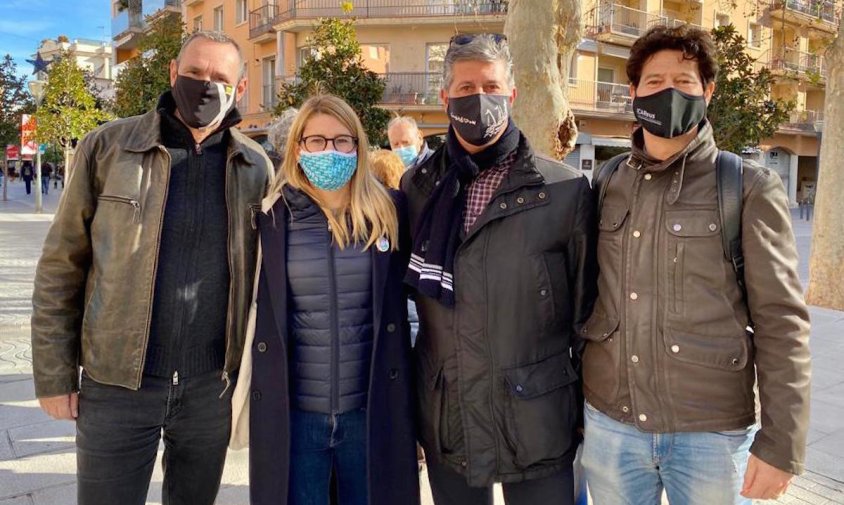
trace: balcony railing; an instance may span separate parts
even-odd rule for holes
[[[658,24],[668,24],[668,17],[635,9],[608,0],[604,0],[599,4],[597,23],[598,33],[611,33],[636,38],[640,37],[651,27]]]
[[[788,10],[831,23],[836,23],[835,2],[831,0],[776,0],[775,7],[780,8],[784,7]]]
[[[436,17],[484,15],[504,15],[507,11],[508,0],[357,0],[353,2],[354,8],[349,12],[344,11],[338,0],[281,0],[276,3],[278,7],[278,14],[275,23],[295,19],[311,19],[332,17],[345,18],[392,18],[415,17]]]
[[[824,76],[826,74],[823,57],[820,55],[805,52],[790,48],[787,48],[776,51],[771,59],[771,68],[774,70],[781,70],[803,74],[814,74],[820,76]]]
[[[788,122],[782,126],[787,129],[814,131],[816,123],[823,122],[824,118],[823,111],[807,110],[796,110],[791,112]]]
[[[276,22],[276,17],[278,16],[279,10],[278,6],[274,4],[267,4],[250,12],[249,18],[250,34],[250,38],[254,38],[273,31],[273,26]]]
[[[632,113],[632,100],[629,86],[625,84],[573,79],[569,79],[568,99],[573,109],[618,113]]]
[[[414,72],[393,72],[379,75],[384,79],[386,86],[381,102],[383,104],[430,105],[438,105],[442,103],[439,97],[442,81],[442,74],[438,73]]]
[[[144,16],[150,16],[155,14],[166,7],[170,7],[177,9],[181,7],[182,0],[142,0],[142,8]]]
[[[145,24],[141,12],[131,12],[128,10],[124,10],[112,18],[112,38],[116,38],[134,28],[139,30],[143,29]]]

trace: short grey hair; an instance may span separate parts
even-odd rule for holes
[[[180,50],[176,59],[177,64],[179,63],[189,45],[196,39],[204,39],[219,43],[232,45],[237,51],[239,60],[239,70],[238,79],[242,78],[245,72],[245,67],[243,54],[240,46],[235,40],[224,33],[219,31],[204,31],[200,30],[189,35],[182,43]]]
[[[496,37],[490,34],[481,34],[464,44],[459,45],[453,44],[449,47],[444,60],[443,89],[447,90],[451,86],[453,78],[453,66],[456,62],[465,61],[503,62],[508,85],[512,88],[516,86],[513,74],[513,65],[508,43],[503,38],[496,42]]]
[[[290,107],[284,110],[268,127],[268,139],[273,148],[279,155],[283,156],[291,127],[299,111],[297,108]]]
[[[417,130],[419,129],[417,123],[413,117],[397,115],[391,119],[388,123],[387,128],[388,131],[395,125],[403,123],[409,125]]]

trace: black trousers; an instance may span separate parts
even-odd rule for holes
[[[547,477],[515,483],[507,483],[501,484],[506,505],[574,505],[574,486],[573,471],[570,467]],[[432,461],[428,461],[428,472],[433,498],[435,505],[493,505],[493,493],[492,486],[480,488],[468,486],[465,477],[444,466]]]
[[[162,501],[164,505],[212,505],[219,490],[229,437],[231,412],[231,387],[221,396],[225,385],[219,371],[194,377],[183,378],[175,385],[167,378],[143,377],[141,390],[133,391],[120,387],[100,384],[83,375],[80,396],[76,441],[77,447],[78,505],[143,505],[146,500],[160,440],[164,441]]]

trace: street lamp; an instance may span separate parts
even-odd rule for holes
[[[41,173],[41,165],[40,142],[36,142],[36,154],[35,183],[36,188],[35,191],[36,213],[41,213],[43,209],[42,182]],[[36,107],[36,114],[43,98],[46,86],[46,82],[41,80],[33,80],[28,82],[29,89],[35,101]],[[37,122],[35,127],[38,128]]]

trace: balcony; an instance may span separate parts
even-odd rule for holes
[[[781,129],[786,130],[794,130],[810,132],[815,132],[815,125],[823,122],[824,118],[823,111],[807,110],[796,110],[791,113],[788,121],[780,126]]]
[[[806,80],[814,84],[821,85],[825,79],[827,73],[825,68],[823,56],[816,54],[801,51],[791,48],[785,48],[774,51],[770,61],[770,67],[773,74],[786,77],[793,77]]]
[[[139,33],[143,32],[145,24],[141,12],[131,12],[128,10],[124,10],[112,18],[112,38],[117,39],[133,33]]]
[[[576,111],[596,112],[609,115],[615,114],[628,116],[632,117],[632,100],[629,85],[625,84],[575,79],[569,79],[568,99],[572,109]]]
[[[328,17],[366,19],[427,18],[447,18],[457,16],[469,17],[482,16],[500,17],[502,21],[507,12],[507,0],[357,0],[353,2],[354,7],[349,13],[343,10],[338,0],[282,0],[277,3],[277,13],[274,24],[295,20],[311,20]],[[449,22],[458,21],[449,18]]]
[[[397,108],[406,108],[410,106],[441,108],[442,103],[439,97],[443,74],[430,72],[392,72],[378,75],[384,80],[385,88],[382,96],[379,101],[379,105]],[[284,83],[295,83],[299,81],[297,75],[278,78],[273,94],[274,96]],[[269,85],[264,85],[265,104]],[[277,97],[274,97],[273,106],[277,101]]]
[[[830,33],[835,33],[839,19],[835,10],[835,2],[831,0],[773,0],[770,11],[770,16],[772,20],[816,29]]]
[[[142,8],[144,17],[154,16],[165,10],[176,13],[180,13],[182,0],[142,0]]]
[[[632,47],[633,42],[653,26],[660,24],[666,25],[671,21],[665,16],[635,9],[607,0],[603,0],[599,5],[595,14],[594,24],[589,29],[589,34],[599,41]]]
[[[274,26],[279,10],[277,5],[269,4],[261,7],[250,12],[249,17],[250,34],[248,38],[253,39],[267,35],[272,35],[275,31]],[[270,37],[262,37],[267,39]]]

